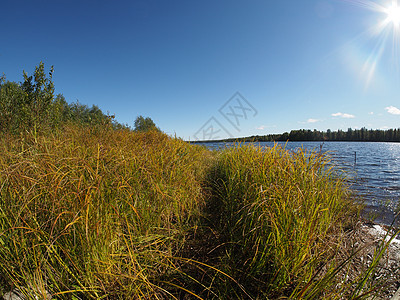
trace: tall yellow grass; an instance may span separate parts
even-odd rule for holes
[[[59,297],[71,298],[71,294],[86,298],[116,297],[121,294],[125,298],[157,298],[168,293],[156,283],[159,278],[175,268],[169,259],[181,248],[185,238],[185,232],[195,225],[200,211],[200,206],[204,201],[200,181],[208,152],[200,147],[192,147],[184,142],[156,132],[148,133],[134,133],[127,130],[116,131],[96,128],[70,127],[59,133],[43,136],[36,140],[3,137],[0,142],[0,271],[3,283],[10,288],[17,287],[31,297],[46,291]]]
[[[65,126],[63,130],[38,136],[0,136],[0,287],[3,292],[17,289],[29,299],[44,298],[49,294],[56,299],[128,299],[233,298],[248,299],[285,297],[295,299],[327,296],[338,299],[346,293],[356,298],[371,272],[364,276],[353,292],[337,286],[335,275],[345,264],[335,264],[339,248],[343,247],[342,234],[351,224],[359,209],[342,177],[337,176],[325,156],[303,151],[293,153],[278,147],[267,149],[245,145],[219,151],[210,151],[158,132],[143,133],[99,127]]]
[[[278,146],[266,149],[250,145],[239,145],[221,152],[214,167],[211,183],[213,198],[209,205],[210,222],[221,234],[225,248],[224,263],[222,267],[229,273],[241,278],[248,289],[256,291],[261,290],[270,295],[277,297],[289,294],[296,298],[306,285],[313,279],[318,268],[327,264],[343,245],[341,238],[346,227],[351,226],[351,220],[357,220],[358,207],[352,200],[352,194],[346,185],[343,178],[337,176],[327,156],[301,150],[290,152]]]

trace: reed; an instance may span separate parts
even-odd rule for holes
[[[210,151],[156,131],[144,133],[124,129],[114,130],[106,126],[66,126],[62,130],[40,135],[0,136],[0,286],[2,292],[16,289],[28,299],[44,299],[48,296],[59,299],[200,299],[315,298],[339,298],[345,294],[355,298],[364,292],[376,264],[359,276],[358,281],[340,285],[337,279],[353,256],[341,257],[344,232],[352,226],[359,209],[342,175],[338,175],[327,157],[303,150],[293,153],[277,146],[267,149],[243,145],[219,151]]]
[[[200,182],[208,153],[204,148],[191,146],[180,140],[156,132],[146,133],[136,133],[126,130],[114,131],[109,129],[68,127],[61,132],[36,139],[3,137],[0,142],[1,153],[0,164],[0,270],[3,289],[17,288],[30,298],[39,297],[47,292],[59,298],[71,299],[71,295],[81,298],[161,298],[169,293],[156,282],[159,277],[176,270],[170,259],[180,249],[185,241],[185,232],[196,224],[203,198]]]
[[[251,145],[239,145],[220,153],[209,179],[213,197],[208,206],[210,225],[220,234],[220,242],[224,249],[220,267],[226,272],[235,276],[248,291],[256,295],[262,293],[277,298],[281,296],[304,297],[304,287],[321,279],[322,275],[315,277],[322,265],[326,269],[335,269],[331,263],[344,245],[342,241],[346,228],[351,228],[354,217],[359,213],[359,208],[352,199],[354,199],[343,178],[338,176],[331,164],[328,157],[317,153],[301,150],[293,153],[278,146],[265,149]],[[334,283],[333,276],[320,290],[328,289]],[[238,289],[230,284],[223,294],[229,295],[229,291]],[[228,286],[225,279],[223,285]]]

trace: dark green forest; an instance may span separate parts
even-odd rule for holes
[[[259,135],[241,138],[232,138],[218,141],[231,142],[254,142],[293,141],[351,141],[374,142],[400,142],[400,128],[396,129],[381,130],[379,129],[376,130],[363,128],[359,129],[354,129],[350,128],[346,131],[341,130],[333,131],[329,130],[325,131],[311,130],[307,130],[303,129],[290,131],[290,133],[286,132],[282,134],[272,134],[259,136]],[[219,142],[214,140],[209,142]]]

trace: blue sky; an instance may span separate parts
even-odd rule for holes
[[[115,115],[120,122],[132,125],[137,115],[150,116],[165,133],[188,139],[204,138],[211,131],[215,137],[259,135],[282,132],[302,128],[319,130],[357,128],[399,128],[400,123],[399,24],[395,19],[388,23],[389,14],[382,9],[390,7],[393,0],[300,0],[274,1],[270,0],[234,1],[163,1],[159,0],[135,1],[86,1],[60,0],[22,1],[2,1],[0,13],[0,73],[5,73],[8,80],[21,82],[23,69],[31,74],[41,60],[48,67],[55,65],[54,81],[57,93],[62,93],[69,102],[79,101],[90,106],[95,103],[104,111]],[[380,31],[378,25],[386,21],[387,26]]]

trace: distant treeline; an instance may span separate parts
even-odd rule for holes
[[[7,81],[5,75],[0,77],[0,132],[16,133],[27,132],[37,133],[41,131],[58,128],[65,124],[72,123],[83,125],[103,125],[107,124],[115,128],[122,128],[127,126],[119,123],[114,120],[114,116],[104,114],[99,107],[95,105],[89,107],[78,102],[68,104],[63,94],[54,95],[54,85],[52,80],[53,72],[52,66],[47,76],[42,62],[36,67],[32,76],[29,76],[24,70],[23,75],[23,82],[19,83],[15,82]]]
[[[258,136],[260,135],[241,138],[233,138],[224,140],[222,141],[231,142],[237,141],[242,142],[258,142],[281,141],[354,141],[377,142],[400,142],[400,128],[396,129],[380,130],[375,130],[363,128],[359,129],[352,129],[350,128],[346,131],[340,130],[336,131],[326,130],[328,131],[308,130],[303,129],[299,130],[292,130],[290,133],[286,132],[282,134],[273,134]]]

